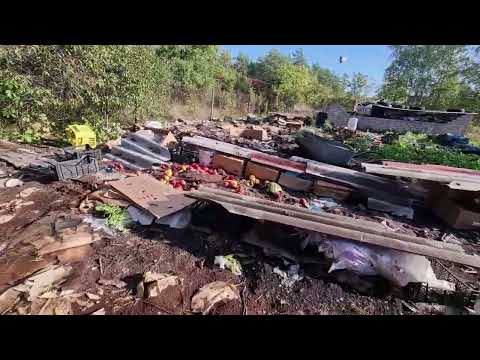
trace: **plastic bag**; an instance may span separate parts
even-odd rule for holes
[[[186,208],[170,215],[155,220],[155,223],[160,224],[168,225],[173,228],[180,229],[186,228],[189,224],[191,220],[191,213],[190,209]]]
[[[353,271],[361,275],[380,275],[398,286],[403,287],[410,283],[427,283],[430,287],[443,290],[454,291],[454,284],[447,281],[437,279],[429,260],[423,256],[371,245],[362,244],[354,241],[340,239],[336,240],[324,240],[320,233],[310,233],[307,238],[309,242],[318,243],[318,250],[324,253],[326,257],[333,259],[333,263],[329,271],[339,270],[344,269]]]

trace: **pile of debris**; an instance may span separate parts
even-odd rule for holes
[[[301,148],[294,132],[311,123],[311,118],[295,118],[288,114],[272,113],[263,121],[251,116],[245,122],[231,121],[196,124],[178,121],[168,128],[154,122],[147,123],[144,129],[129,133],[110,147],[99,161],[97,170],[70,178],[88,189],[80,197],[74,214],[57,213],[53,216],[46,210],[33,221],[45,221],[40,233],[15,234],[16,240],[1,245],[2,272],[0,312],[23,314],[66,314],[75,312],[102,313],[106,309],[100,307],[101,289],[80,291],[63,286],[72,273],[72,263],[91,257],[94,246],[100,246],[101,239],[123,238],[126,227],[137,231],[198,230],[198,216],[220,208],[229,220],[225,223],[216,220],[203,230],[211,234],[225,226],[229,232],[235,227],[233,219],[243,218],[238,235],[240,242],[261,250],[265,256],[280,259],[285,263],[270,269],[279,278],[283,288],[288,289],[303,280],[310,265],[321,266],[324,279],[335,273],[335,282],[347,284],[362,293],[372,290],[370,278],[383,278],[394,289],[408,289],[413,284],[421,284],[446,298],[465,292],[463,312],[475,313],[473,302],[479,288],[476,268],[480,268],[477,245],[457,232],[422,215],[429,207],[452,228],[460,230],[476,230],[480,223],[479,196],[480,173],[468,170],[427,165],[421,167],[402,163],[362,164],[364,172],[348,168],[349,160],[340,166],[325,155],[322,162]],[[185,276],[166,272],[145,271],[128,292],[126,279],[104,279],[105,270],[100,262],[100,283],[112,285],[127,292],[126,302],[164,297],[167,291],[185,291]],[[191,312],[208,314],[220,304],[245,300],[238,288],[227,281],[213,281],[193,290],[189,308]],[[21,170],[27,173],[33,162],[46,160],[36,154],[20,163],[17,148],[0,150],[0,158],[15,169],[6,165],[0,169],[9,178],[2,183],[23,185],[15,174]],[[16,213],[29,206],[27,189],[17,188],[18,197],[0,205],[0,222],[8,225],[21,217]],[[223,255],[216,254],[213,265],[235,276],[245,276],[245,259],[226,250]],[[264,235],[277,227],[296,241],[280,241],[280,237]],[[409,311],[421,313],[422,305],[402,301]],[[100,211],[107,215],[104,219],[96,217]],[[19,262],[10,262],[14,254]]]

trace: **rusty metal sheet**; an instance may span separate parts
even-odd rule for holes
[[[182,191],[176,190],[165,184],[161,183],[150,175],[141,175],[136,177],[132,177],[122,180],[109,183],[113,188],[124,195],[137,205],[158,218],[164,217],[182,209],[187,206],[191,205],[195,200],[184,196]]]

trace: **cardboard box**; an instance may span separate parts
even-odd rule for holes
[[[352,193],[352,189],[345,186],[340,185],[321,180],[315,180],[313,188],[313,194],[324,197],[330,197],[340,201],[344,201],[348,199]]]
[[[245,171],[245,177],[249,178],[248,177],[253,174],[256,178],[264,180],[274,181],[274,182],[278,180],[279,174],[279,170],[250,161],[247,164]]]
[[[213,158],[212,165],[213,168],[220,168],[224,170],[228,173],[235,175],[240,176],[242,175],[245,163],[245,160],[236,157],[219,154],[215,154]]]
[[[296,191],[301,191],[306,192],[310,191],[313,185],[313,181],[304,179],[287,172],[285,172],[280,175],[278,182],[281,186]]]

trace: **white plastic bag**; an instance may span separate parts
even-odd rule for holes
[[[200,151],[199,149],[199,163],[200,165],[205,167],[209,167],[212,165],[213,157],[215,154],[215,152],[213,151],[205,150],[201,149]]]
[[[191,220],[191,212],[189,208],[186,208],[167,216],[155,220],[156,224],[161,224],[168,225],[173,228],[180,229],[186,228],[189,224]]]
[[[387,279],[398,286],[403,287],[410,283],[427,283],[430,287],[443,290],[454,291],[454,284],[447,281],[437,279],[434,273],[429,260],[423,256],[385,248],[377,246],[363,244],[353,241],[340,239],[336,240],[324,240],[320,233],[310,233],[307,239],[309,242],[318,244],[319,251],[325,253],[326,257],[330,258],[334,261],[329,271],[344,269],[350,270],[362,275],[379,275]]]

